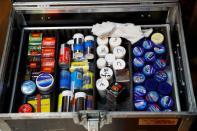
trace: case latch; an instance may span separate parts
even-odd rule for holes
[[[95,110],[97,111],[81,111],[74,115],[76,116],[73,117],[75,124],[83,125],[88,131],[100,131],[100,130],[105,124],[109,124],[112,123],[112,118],[106,113],[108,112],[103,111],[99,111]]]

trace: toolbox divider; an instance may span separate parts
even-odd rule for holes
[[[25,31],[23,27],[22,32],[22,34],[20,39],[22,40],[20,40],[19,51],[17,59],[19,60],[17,60],[16,69],[14,76],[13,89],[12,88],[11,100],[9,108],[9,113],[12,113],[15,100],[16,94],[17,83],[18,79],[18,75],[20,66],[22,51],[22,49],[24,45],[24,31]]]
[[[129,65],[130,77],[130,94],[131,96],[130,95],[131,98],[132,103],[134,100],[134,93],[133,89],[134,91],[133,77],[133,66],[132,62],[133,58],[132,51],[133,46],[129,41],[129,47],[128,45],[129,49],[129,63],[130,67]],[[132,111],[134,111],[134,104],[132,104]]]
[[[55,71],[54,69],[55,84],[53,88],[53,92],[52,96],[55,100],[52,100],[52,106],[51,111],[53,112],[57,110],[58,97],[59,93],[59,74],[60,70],[58,65],[59,55],[60,44],[62,43],[66,43],[68,40],[72,39],[73,34],[76,33],[82,33],[85,35],[91,35],[91,26],[81,26],[77,27],[28,27],[24,28],[23,33],[21,39],[20,47],[17,65],[16,68],[15,78],[12,95],[11,100],[10,108],[9,113],[13,112],[13,107],[15,102],[16,92],[17,85],[21,84],[19,80],[18,79],[18,73],[20,68],[21,58],[22,51],[24,47],[24,42],[26,38],[27,40],[27,36],[24,37],[24,35],[30,34],[26,32],[32,32],[30,31],[36,32],[40,32],[45,34],[49,33],[56,37],[56,45],[55,52],[56,50],[55,59]],[[125,42],[125,39],[124,42],[122,46],[124,46],[125,47],[127,51],[126,56],[126,65],[130,72],[130,83],[128,83],[128,87],[129,95],[125,102],[121,102],[118,106],[118,111],[134,111],[134,107],[133,103],[134,99],[133,88],[134,88],[133,81],[132,76],[133,78],[132,55],[132,49],[133,45],[131,45],[129,41]],[[94,104],[93,105],[94,109],[98,109],[102,110],[104,108],[99,108],[104,105],[98,104],[99,96],[96,89],[96,81],[99,77],[99,71],[96,66],[96,61],[98,57],[96,53],[96,46],[95,48],[95,59],[91,61],[93,66],[92,68],[91,66],[91,70],[94,74],[94,78],[93,97]],[[174,72],[175,70],[173,62],[172,49],[169,50],[169,48],[173,48],[171,46],[169,34],[169,30],[167,31],[168,43],[168,50],[170,54],[169,60],[171,64],[173,80],[173,96],[175,97],[176,101],[176,110],[180,111],[180,107],[179,98],[177,91],[178,91],[177,86],[176,80]],[[167,28],[167,25],[142,25],[142,28],[159,27]]]

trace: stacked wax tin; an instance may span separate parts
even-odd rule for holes
[[[132,48],[133,57],[133,61],[132,61],[134,73],[133,75],[134,89],[134,101],[135,109],[139,111],[152,111],[156,112],[161,111],[167,111],[167,110],[171,111],[174,104],[174,102],[171,96],[172,90],[172,86],[168,83],[166,82],[168,78],[168,76],[165,70],[165,69],[167,65],[165,58],[166,58],[166,48],[164,44],[163,45],[164,39],[164,38],[163,34],[159,33],[155,33],[151,35],[151,40],[147,39],[142,40],[138,42],[135,44],[133,50]]]
[[[69,40],[66,44],[61,45],[59,61],[59,66],[61,70],[60,73],[60,91],[58,103],[58,112],[67,112],[85,110],[92,110],[93,108],[93,89],[94,75],[90,70],[89,64],[88,62],[84,62],[84,59],[89,60],[93,59],[94,57],[94,37],[89,35],[89,36],[84,37],[84,35],[80,33],[77,33],[73,35],[73,40]]]
[[[26,74],[27,75],[28,74],[31,76],[29,77],[25,77],[26,80],[31,80],[36,83],[36,85],[41,93],[43,94],[47,94],[51,89],[53,85],[54,81],[53,74],[55,62],[55,37],[41,37],[44,35],[41,33],[30,33],[29,36],[28,56],[27,62],[28,64],[28,68]],[[23,91],[24,94],[29,94],[27,93],[26,93]]]

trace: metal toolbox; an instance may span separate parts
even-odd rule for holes
[[[11,11],[9,25],[2,59],[0,69],[0,129],[5,130],[18,130],[23,131],[30,130],[52,130],[56,131],[65,130],[88,130],[92,131],[103,130],[159,130],[166,130],[170,129],[177,130],[187,130],[194,120],[197,112],[196,107],[196,103],[193,91],[187,55],[182,23],[181,16],[180,6],[177,0],[159,0],[155,1],[151,0],[117,0],[113,1],[109,0],[102,1],[67,1],[61,0],[57,1],[47,0],[31,0],[27,2],[26,0],[15,0]],[[29,32],[40,32],[52,34],[57,37],[57,43],[63,42],[71,38],[74,33],[79,32],[86,34],[91,34],[90,30],[94,24],[103,22],[104,21],[109,21],[121,23],[132,23],[143,26],[141,28],[153,28],[164,32],[166,39],[166,46],[168,49],[169,72],[171,76],[170,82],[173,84],[173,95],[175,99],[175,106],[173,112],[155,112],[135,111],[133,105],[133,89],[132,82],[128,85],[130,94],[126,103],[122,103],[117,111],[109,111],[103,110],[103,106],[97,103],[96,90],[94,100],[96,104],[93,111],[85,111],[65,113],[63,112],[59,113],[52,109],[53,112],[47,113],[32,113],[22,114],[17,113],[18,108],[22,102],[22,98],[20,90],[21,79],[24,74],[24,61],[26,58],[25,53],[27,49],[26,43]],[[131,56],[127,53],[127,62],[131,73],[132,71]],[[131,53],[132,45],[127,44],[128,53]],[[98,73],[97,69],[93,69],[96,78]],[[60,45],[57,45],[56,50],[59,51]],[[54,57],[58,58],[58,54]],[[59,79],[57,76],[55,79]]]

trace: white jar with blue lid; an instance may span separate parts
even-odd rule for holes
[[[36,80],[36,84],[38,88],[41,92],[45,92],[49,91],[52,87],[54,83],[54,79],[52,75],[48,73],[43,73],[39,75]]]

